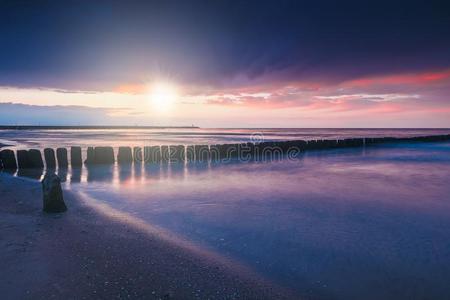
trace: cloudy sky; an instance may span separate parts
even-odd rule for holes
[[[195,125],[207,127],[450,127],[450,6],[447,1],[147,1],[40,1],[2,0],[0,7],[0,124],[107,125]]]

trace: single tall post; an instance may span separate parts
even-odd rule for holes
[[[5,149],[0,152],[0,157],[2,161],[3,167],[4,169],[13,170],[17,169],[17,164],[15,156],[13,150]]]
[[[45,148],[44,151],[44,155],[47,169],[54,169],[56,168],[56,164],[55,153],[54,149],[50,148]]]
[[[59,169],[60,168],[66,168],[68,167],[68,163],[67,150],[66,148],[57,148],[56,152],[58,164]]]
[[[119,147],[118,155],[117,156],[117,160],[119,164],[131,164],[133,160],[132,151],[131,147]]]
[[[78,168],[82,166],[82,156],[81,147],[76,146],[72,146],[70,151],[71,163],[72,168]]]

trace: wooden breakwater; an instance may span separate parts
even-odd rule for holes
[[[234,159],[245,161],[256,159],[266,159],[281,158],[287,156],[292,158],[304,151],[332,149],[355,147],[362,147],[385,143],[406,142],[437,142],[450,140],[450,134],[446,135],[440,135],[413,137],[399,137],[354,138],[335,140],[330,139],[318,140],[309,140],[275,141],[255,143],[222,144],[208,145],[170,145],[138,147],[119,147],[116,155],[113,147],[108,146],[94,147],[87,147],[85,160],[83,160],[81,147],[74,146],[70,148],[70,157],[67,148],[59,148],[55,150],[51,148],[44,148],[43,155],[39,149],[19,150],[15,152],[10,149],[0,150],[0,167],[7,170],[24,169],[41,169],[68,168],[69,164],[73,168],[80,168],[84,164],[88,166],[93,165],[109,165],[117,163],[121,165],[147,163],[173,163],[196,162],[219,162]]]

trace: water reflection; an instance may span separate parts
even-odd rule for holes
[[[58,177],[60,178],[61,182],[65,182],[67,181],[68,173],[68,168],[58,168],[57,173]]]
[[[143,177],[142,164],[134,163],[133,166],[133,170],[134,178],[137,180],[141,179]]]
[[[171,164],[167,166],[167,177],[170,178],[184,178],[185,174],[185,169],[187,168],[184,164],[178,163],[174,163],[176,164]]]
[[[70,181],[73,183],[77,183],[81,182],[82,170],[82,168],[80,167],[78,168],[72,168],[71,172]]]
[[[96,165],[92,166],[88,166],[86,167],[87,175],[87,182],[94,182],[98,181],[103,182],[112,182],[115,168],[115,166],[105,165]]]
[[[164,170],[163,166],[160,164],[144,164],[143,168],[144,178],[153,179],[157,179],[161,178],[162,174],[163,174]]]
[[[42,169],[19,169],[16,174],[18,175],[16,176],[24,177],[37,180],[41,180],[44,170]]]
[[[200,174],[206,172],[211,172],[226,166],[260,164],[273,166],[279,163],[283,163],[287,160],[300,162],[305,158],[341,157],[352,156],[367,157],[368,161],[376,159],[376,150],[379,148],[400,148],[404,147],[403,145],[393,144],[385,144],[381,146],[375,145],[368,147],[360,147],[349,149],[332,149],[317,151],[310,151],[302,152],[293,157],[281,156],[254,157],[248,161],[244,161],[234,158],[227,161],[195,161],[179,163],[180,162],[169,162],[151,163],[135,162],[128,164],[102,165],[85,165],[75,168],[71,167],[63,168],[57,168],[56,172],[62,181],[71,184],[90,182],[102,182],[106,183],[111,182],[115,185],[125,184],[142,183],[147,180],[182,179],[189,175]],[[424,160],[429,159],[428,152],[443,146],[436,146],[436,143],[418,144],[410,143],[404,146],[411,145],[409,151],[415,151],[412,149],[427,149],[428,153],[423,153],[419,156],[410,157],[407,159]],[[27,169],[25,170],[20,170],[15,174],[33,179],[40,180],[44,171],[41,169]],[[391,159],[399,159],[397,156]],[[245,168],[241,171],[245,172]]]
[[[61,177],[61,181],[73,184],[89,182],[95,182],[112,183],[116,185],[135,183],[156,180],[179,179],[183,179],[189,174],[199,174],[223,167],[225,165],[237,165],[242,164],[238,161],[230,161],[226,163],[193,162],[185,163],[155,163],[147,164],[107,165],[91,165],[80,168],[74,168],[58,169],[57,174]],[[253,163],[257,162],[245,162],[244,164]]]
[[[133,173],[132,171],[134,170],[133,166],[128,164],[129,165],[119,165],[118,168],[118,174],[119,180],[120,182],[125,181],[127,181],[131,179],[133,175]]]
[[[450,205],[447,200],[450,192],[450,144],[404,145],[393,147],[379,147],[318,152],[310,152],[300,159],[268,162],[192,163],[185,164],[145,165],[139,178],[134,171],[123,181],[117,180],[117,190],[97,182],[77,187],[101,203],[131,214],[140,220],[167,229],[203,247],[237,260],[279,283],[297,290],[300,295],[309,298],[368,299],[405,298],[412,294],[422,298],[441,298],[450,294],[446,278],[450,277],[450,260],[447,254],[450,244]]]
[[[0,172],[5,173],[11,175],[17,175],[17,169],[1,169]]]
[[[450,276],[450,260],[447,254],[450,247],[450,205],[448,199],[450,191],[450,143],[406,144],[322,151],[311,151],[294,160],[213,163],[195,162],[180,164],[135,164],[124,166],[93,166],[77,170],[68,168],[70,182],[65,183],[75,190],[85,193],[102,204],[133,215],[141,222],[156,225],[191,241],[197,245],[237,260],[267,277],[296,290],[307,298],[367,299],[406,298],[408,294],[421,298],[448,298],[450,291],[447,280]]]
[[[190,174],[194,174],[204,172],[210,170],[211,167],[215,165],[207,162],[192,162],[187,165]]]
[[[95,165],[84,165],[80,167],[74,167],[43,169],[23,169],[12,172],[16,175],[38,180],[42,179],[42,175],[48,172],[56,173],[64,183],[71,184],[94,182],[112,183],[115,185],[130,184],[152,180],[182,179],[189,175],[200,174],[222,168],[226,166],[254,164],[268,164],[285,161],[287,157],[282,157],[275,159],[264,159],[258,158],[248,161],[241,161],[237,159],[232,159],[225,162],[215,161],[203,161],[185,162],[181,163],[177,162],[173,163],[171,162],[149,163],[136,162],[129,164],[124,164],[104,165],[99,164]],[[325,155],[336,155],[335,151],[331,150]],[[296,157],[294,160],[298,161],[303,158],[303,154]],[[319,153],[311,155],[322,155]]]

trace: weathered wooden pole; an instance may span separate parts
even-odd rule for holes
[[[28,157],[32,168],[41,169],[43,169],[44,165],[42,158],[42,156],[40,150],[36,149],[30,149],[28,152]]]
[[[107,146],[103,146],[101,147],[95,147],[94,150],[94,156],[95,158],[94,163],[97,164],[114,164],[115,160],[114,155],[114,151],[112,147]]]
[[[94,147],[88,147],[87,152],[87,156],[85,162],[85,164],[89,165],[90,164],[94,164],[95,162],[95,154]]]
[[[190,145],[186,146],[186,160],[187,162],[191,162],[195,161],[195,149],[193,145]]]
[[[141,147],[134,147],[133,150],[133,158],[135,163],[141,164],[143,161],[143,152]]]
[[[210,152],[211,160],[212,162],[216,162],[220,160],[220,151],[219,149],[220,145],[211,145],[210,148]]]
[[[17,150],[17,158],[18,168],[21,169],[26,169],[31,168],[31,165],[29,159],[28,151],[26,150]]]
[[[61,180],[56,174],[52,173],[47,173],[42,181],[43,199],[43,211],[50,213],[55,213],[66,212],[67,208],[64,202],[62,189],[61,186]]]
[[[13,170],[17,169],[17,164],[16,159],[14,153],[14,151],[9,149],[5,149],[0,152],[0,156],[2,163],[4,169]]]
[[[237,144],[224,144],[223,147],[224,154],[226,157],[226,159],[228,159],[236,157],[239,155],[239,145]]]
[[[164,164],[165,163],[169,162],[170,158],[169,146],[163,145],[161,147],[161,160]]]
[[[160,146],[146,146],[148,147],[144,147],[144,159],[145,163],[159,163],[161,160],[161,150]]]
[[[307,143],[306,141],[302,140],[297,140],[293,141],[293,147],[297,147],[302,151],[304,151],[306,149]],[[334,142],[337,144],[337,141]]]
[[[78,168],[82,166],[82,154],[81,147],[77,146],[72,146],[70,152],[71,164],[72,168]]]
[[[185,160],[185,150],[184,145],[173,145],[169,147],[170,155],[170,162],[174,163],[178,163],[186,161]]]
[[[210,157],[209,145],[195,145],[195,153],[196,161],[208,161]]]
[[[47,169],[52,169],[56,168],[56,162],[55,153],[54,149],[50,148],[45,148],[44,151],[44,156],[46,164]]]
[[[119,147],[117,158],[118,163],[121,164],[131,164],[133,160],[132,151],[131,147],[123,146],[125,147]]]
[[[143,149],[143,162],[146,163],[150,163],[151,161],[150,162],[151,151],[151,147],[149,146],[145,146]]]
[[[67,168],[68,166],[68,162],[67,149],[65,148],[57,148],[56,151],[56,153],[58,165],[59,168]]]

